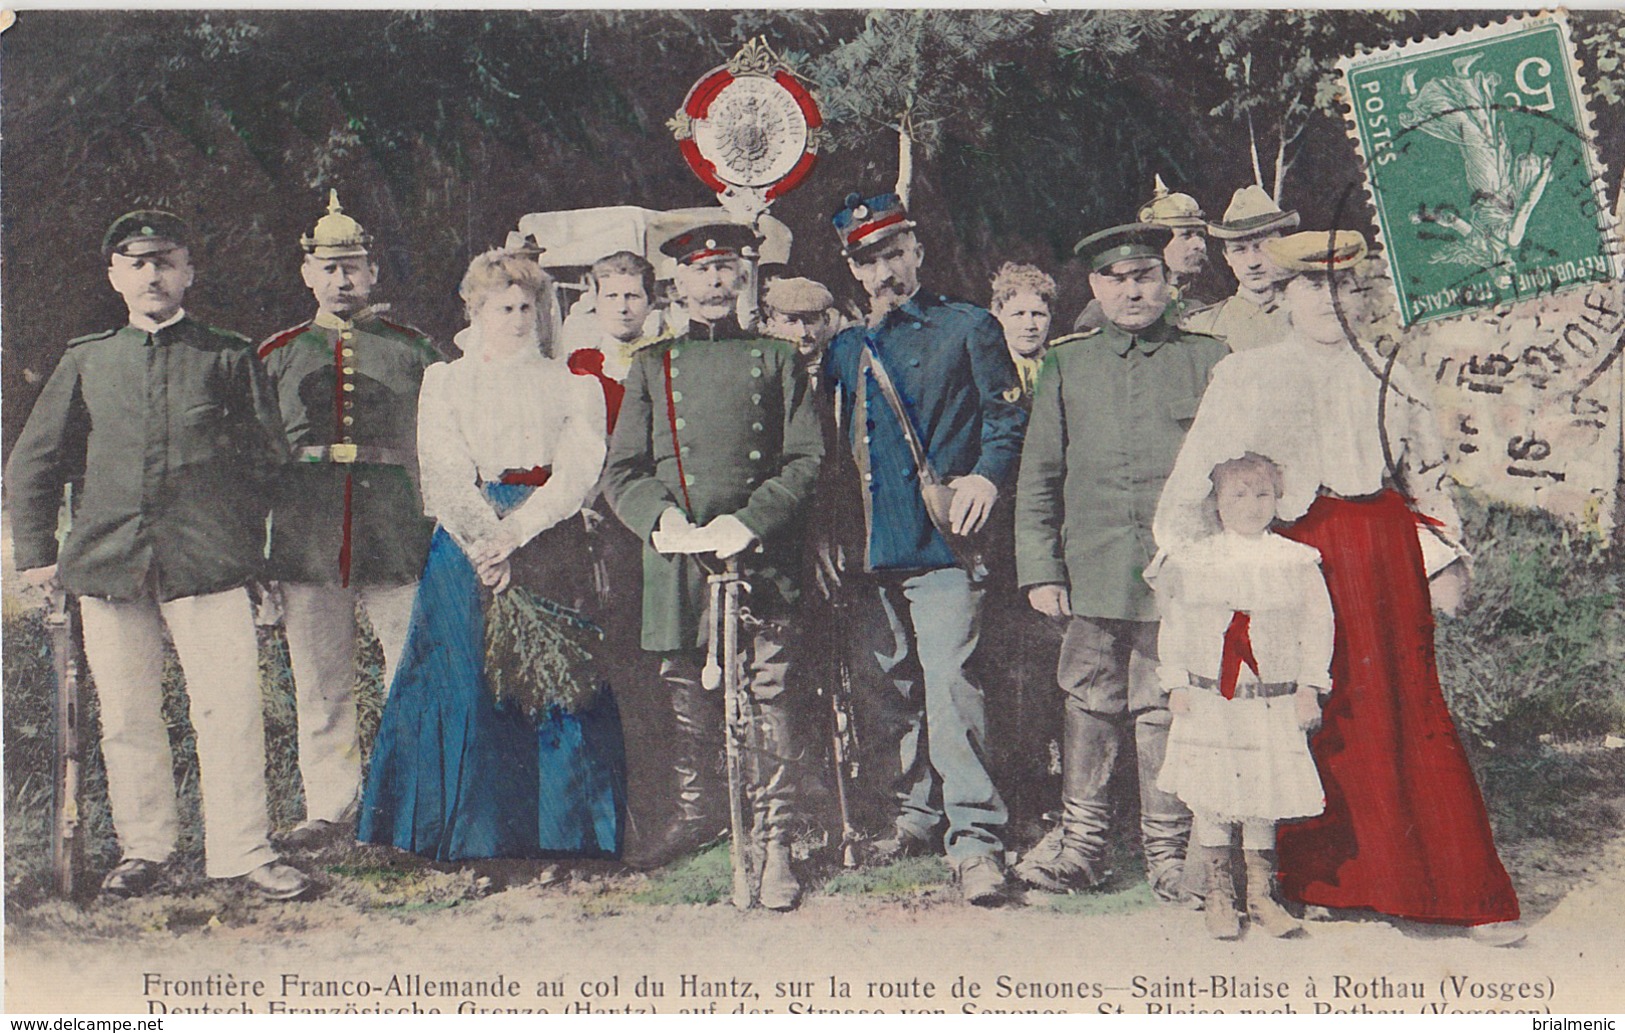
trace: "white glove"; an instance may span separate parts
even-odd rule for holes
[[[716,547],[714,552],[718,558],[726,560],[746,550],[756,539],[755,534],[734,515],[724,515],[715,518],[701,530]]]
[[[663,553],[685,552],[683,540],[697,530],[680,507],[670,506],[662,513],[656,529],[650,539],[656,551]]]

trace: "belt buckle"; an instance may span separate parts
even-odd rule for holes
[[[358,452],[358,446],[352,443],[332,444],[329,451],[331,462],[348,464],[357,462]]]

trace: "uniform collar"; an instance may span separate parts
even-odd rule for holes
[[[1137,344],[1142,354],[1151,355],[1174,336],[1177,331],[1167,322],[1166,312],[1157,321],[1138,331],[1129,331],[1108,320],[1101,329],[1102,339],[1120,356],[1125,356]]]
[[[754,336],[741,328],[735,316],[730,314],[712,322],[708,322],[691,315],[685,336],[695,340],[734,340],[750,338]]]
[[[1239,285],[1235,297],[1239,301],[1244,301],[1266,313],[1272,313],[1280,307],[1281,299],[1281,291],[1279,287],[1267,293],[1260,293],[1252,291],[1244,286]]]
[[[182,307],[169,319],[161,323],[154,323],[144,317],[131,313],[129,320],[129,326],[139,331],[150,334],[155,334],[162,330],[179,323],[186,318],[186,311]]]
[[[921,322],[929,322],[927,310],[932,303],[938,300],[937,296],[929,294],[924,288],[918,288],[916,292],[903,302],[888,312],[875,329],[883,328],[895,320],[909,319]]]
[[[335,330],[345,330],[369,321],[388,308],[388,305],[366,306],[347,319],[319,309],[311,324],[321,328]]]

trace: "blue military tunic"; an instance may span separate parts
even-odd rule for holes
[[[1026,421],[1018,374],[1009,355],[1001,326],[985,309],[922,291],[888,314],[877,328],[851,327],[833,339],[824,364],[830,387],[841,393],[842,411],[856,412],[863,347],[866,338],[892,378],[935,472],[943,481],[967,474],[982,475],[1004,491],[1014,477]],[[849,421],[850,446],[867,450],[869,504],[865,562],[869,570],[929,570],[954,566],[956,559],[948,543],[932,524],[922,499],[916,467],[900,424],[870,373],[864,373],[862,418]]]

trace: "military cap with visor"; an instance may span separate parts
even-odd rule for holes
[[[1292,210],[1283,210],[1260,185],[1250,184],[1236,191],[1221,220],[1208,224],[1209,235],[1222,240],[1235,240],[1272,232],[1282,232],[1298,227],[1300,219],[1299,213]]]
[[[358,222],[343,212],[336,190],[331,190],[327,214],[318,219],[311,233],[300,238],[300,246],[307,254],[319,259],[332,259],[367,256],[373,239]]]
[[[188,246],[190,234],[187,224],[176,215],[163,210],[137,210],[125,214],[114,221],[104,235],[101,248],[103,259],[110,259],[115,254],[133,257],[163,253]]]
[[[1174,229],[1189,228],[1205,228],[1207,224],[1204,213],[1196,199],[1190,195],[1170,191],[1158,173],[1154,180],[1154,191],[1152,199],[1140,209],[1137,216],[1138,222],[1164,226]]]
[[[842,254],[850,257],[900,233],[914,229],[917,224],[910,219],[901,198],[893,192],[866,198],[855,192],[847,195],[841,208],[830,218],[839,238]]]
[[[1366,256],[1368,247],[1365,237],[1360,232],[1351,230],[1307,231],[1268,240],[1262,246],[1273,262],[1282,269],[1294,273],[1326,273],[1351,270]]]
[[[1133,223],[1112,227],[1092,234],[1079,241],[1073,252],[1087,261],[1091,272],[1097,272],[1119,262],[1147,258],[1164,262],[1163,252],[1172,238],[1172,230],[1165,226],[1146,223]]]
[[[757,245],[756,235],[750,228],[735,224],[722,223],[708,226],[702,226],[671,237],[660,245],[660,251],[681,265],[692,265],[714,258],[737,258]]]

